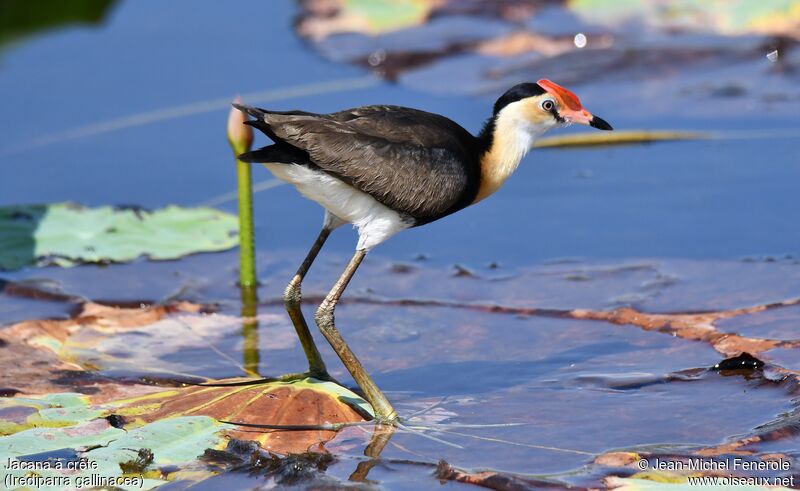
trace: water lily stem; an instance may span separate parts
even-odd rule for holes
[[[237,159],[238,196],[240,239],[240,287],[245,288],[255,287],[257,284],[255,262],[255,246],[252,199],[252,188],[251,165]]]
[[[241,285],[241,295],[242,307],[241,311],[242,321],[242,334],[243,342],[242,346],[243,364],[244,370],[248,376],[260,377],[259,370],[260,359],[259,344],[259,324],[257,318],[257,307],[258,303],[257,292],[257,287],[253,286],[247,286]]]
[[[253,132],[251,127],[246,124],[247,118],[245,114],[235,107],[231,107],[227,124],[227,133],[228,141],[234,153],[237,170],[237,183],[239,214],[240,265],[240,287],[245,288],[255,288],[257,284],[255,262],[255,247],[252,200],[253,191],[252,186],[251,168],[249,164],[238,159],[240,155],[250,150],[253,142]],[[238,97],[235,102],[241,102]]]

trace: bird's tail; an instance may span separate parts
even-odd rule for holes
[[[260,163],[271,162],[275,160],[271,158],[272,153],[271,150],[272,144],[271,146],[265,147],[259,149],[246,152],[237,156],[238,160],[249,163]]]
[[[263,119],[268,112],[265,110],[253,106],[249,106],[235,102],[231,105],[241,111],[259,120]]]
[[[308,160],[308,154],[286,142],[277,136],[271,127],[270,119],[279,119],[294,116],[317,116],[312,113],[301,111],[271,111],[234,102],[232,106],[254,118],[244,122],[244,124],[257,128],[276,143],[275,144],[241,154],[237,158],[243,162],[256,163],[294,163]]]
[[[297,163],[307,160],[302,153],[293,148],[280,145],[274,144],[244,153],[237,157],[238,160],[249,163]]]
[[[275,134],[268,123],[266,121],[266,117],[271,113],[268,111],[263,109],[234,102],[232,106],[256,119],[249,119],[243,123],[259,130],[277,143],[281,141]],[[255,160],[251,162],[265,162],[262,160]],[[249,152],[243,155],[260,151],[258,149],[254,152]],[[250,161],[240,158],[239,160],[246,161]]]

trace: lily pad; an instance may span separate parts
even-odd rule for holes
[[[72,318],[60,320],[48,319],[21,322],[4,328],[2,339],[7,343],[6,348],[26,359],[53,360],[46,364],[52,367],[55,360],[44,355],[53,355],[64,364],[62,370],[81,368],[105,376],[133,378],[163,378],[198,381],[207,378],[220,378],[254,372],[255,367],[243,366],[238,360],[261,344],[266,348],[282,350],[293,348],[298,342],[285,316],[272,313],[262,313],[251,319],[270,332],[269,336],[259,339],[257,326],[247,331],[250,335],[242,342],[242,317],[217,313],[203,313],[200,306],[186,301],[163,306],[112,307],[94,303],[82,303]],[[20,372],[8,375],[4,371],[16,370],[21,362],[16,361],[5,364],[0,363],[0,388],[3,384],[26,392],[40,389],[21,383]]]
[[[301,20],[299,29],[307,35],[316,38],[323,38],[333,34],[345,32],[363,32],[374,35],[420,25],[424,22],[434,6],[432,2],[425,0],[343,0],[336,2],[329,2],[325,4],[318,2],[305,2],[304,7],[314,14],[305,19]]]
[[[687,96],[695,98],[698,114],[707,113],[707,99],[762,96],[765,74],[770,80],[770,91],[783,100],[795,100],[797,83],[791,74],[796,73],[794,47],[800,39],[800,0],[743,1],[655,0],[564,0],[556,3],[531,0],[507,0],[490,2],[445,0],[406,1],[388,0],[369,2],[369,9],[348,0],[308,1],[300,2],[300,15],[295,29],[321,56],[333,62],[353,64],[414,90],[451,96],[455,93],[496,97],[515,83],[536,80],[544,76],[570,87],[592,81],[592,85],[610,83],[595,93],[593,88],[581,87],[578,93],[593,108],[602,100],[611,107],[627,106],[633,96],[655,110],[644,80],[654,83],[676,76],[680,83],[666,83],[658,101],[685,101]],[[665,103],[658,111],[686,113],[686,105]],[[774,62],[785,68],[770,70]],[[378,22],[387,16],[392,22]],[[734,64],[737,76],[731,79]],[[617,93],[619,100],[608,100]]]
[[[372,417],[371,407],[356,394],[331,382],[305,378],[292,381],[274,381],[243,379],[222,380],[210,385],[167,390],[130,399],[94,404],[84,395],[71,393],[53,394],[41,397],[17,397],[0,400],[0,424],[6,436],[0,439],[0,461],[48,461],[43,475],[59,476],[53,461],[84,458],[93,463],[92,472],[102,476],[123,476],[123,469],[137,468],[141,478],[169,479],[166,471],[155,472],[164,466],[178,466],[182,468],[198,459],[206,449],[222,449],[230,438],[254,441],[269,451],[283,454],[323,451],[323,445],[334,437],[339,426],[364,422],[364,417]],[[6,466],[3,470],[13,476],[24,475],[27,469]]]
[[[116,488],[129,489],[150,489],[176,477],[168,466],[179,465],[184,468],[197,460],[206,449],[221,449],[228,443],[221,431],[231,427],[208,416],[192,415],[171,417],[142,425],[131,424],[124,428],[111,424],[111,418],[101,417],[110,412],[107,406],[93,406],[86,396],[72,393],[50,394],[40,398],[20,398],[0,399],[0,422],[7,430],[15,426],[21,430],[0,439],[0,460],[7,464],[0,469],[0,478],[13,489],[32,485],[25,478],[41,479],[34,483],[37,489],[61,489],[112,485]],[[12,417],[15,409],[36,410],[23,420]],[[197,470],[195,477],[208,476],[214,474],[206,470]],[[61,427],[50,427],[53,422],[61,423]],[[60,417],[60,421],[54,421],[53,417]],[[197,469],[205,469],[201,464]]]
[[[81,0],[70,2],[61,2],[57,0],[46,0],[32,9],[29,3],[23,0],[5,0],[2,4],[2,20],[0,20],[0,47],[1,47],[37,33],[76,24],[87,25],[100,25],[111,11],[116,2],[112,0]]]
[[[704,32],[716,32],[728,35],[763,34],[796,36],[797,28],[800,23],[800,3],[796,0],[775,0],[764,2],[754,2],[740,1],[726,2],[687,0],[672,1],[668,5],[655,1],[636,2],[613,0],[572,0],[568,2],[569,8],[579,16],[590,22],[603,25],[622,25],[626,23],[639,22],[658,29],[671,30],[683,29]]]
[[[361,422],[374,416],[370,405],[356,394],[332,382],[304,378],[291,381],[262,381],[250,379],[231,379],[212,384],[170,390],[105,405],[107,409],[131,421],[133,425],[159,421],[177,416],[200,415],[236,425],[228,427],[225,434],[236,439],[255,441],[264,449],[281,454],[321,451],[324,444],[336,436],[336,426]]]
[[[192,253],[220,251],[230,249],[238,244],[238,221],[235,215],[207,207],[189,208],[170,206],[152,211],[136,208],[121,208],[108,206],[89,208],[71,203],[0,207],[0,270],[12,270],[32,265],[39,266],[56,265],[67,267],[85,263],[127,262],[144,255],[154,260],[176,259]]]

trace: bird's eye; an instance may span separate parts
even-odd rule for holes
[[[548,99],[544,101],[543,101],[541,105],[542,109],[549,112],[553,110],[555,106],[553,101]]]

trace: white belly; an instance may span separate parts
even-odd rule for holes
[[[324,172],[314,170],[298,164],[264,163],[273,174],[277,178],[294,185],[303,196],[316,202],[337,217],[357,227],[359,235],[357,249],[369,250],[410,225],[404,221],[398,213],[382,204],[369,195]]]

